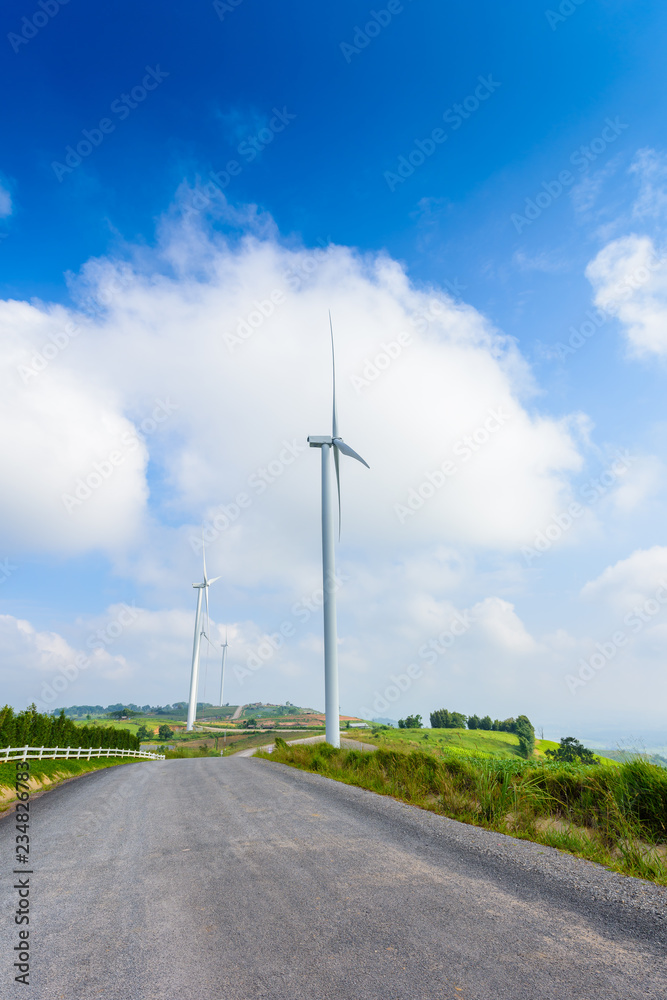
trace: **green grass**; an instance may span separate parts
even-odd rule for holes
[[[32,795],[39,792],[44,788],[54,787],[61,782],[77,775],[96,770],[136,762],[127,758],[116,758],[113,757],[87,761],[58,759],[54,760],[29,760],[31,778],[39,781],[42,787],[31,788]],[[0,812],[6,810],[15,799],[14,791],[17,768],[14,761],[0,764]]]
[[[456,729],[375,729],[370,732],[355,730],[344,730],[345,738],[357,739],[362,742],[370,742],[379,747],[400,750],[407,752],[417,750],[438,755],[446,754],[473,755],[483,758],[508,759],[520,757],[518,736],[510,733],[480,730]],[[544,750],[557,748],[559,743],[545,740],[536,740],[536,757],[544,759]],[[613,766],[616,762],[609,761],[605,758],[599,758]]]
[[[398,740],[394,749],[379,748],[376,752],[334,749],[327,744],[293,746],[258,755],[399,799],[452,818],[517,837],[553,846],[602,864],[617,871],[667,885],[667,771],[642,761],[611,765],[566,765],[536,760],[528,762],[517,756],[493,757],[455,747],[441,754],[409,749]]]

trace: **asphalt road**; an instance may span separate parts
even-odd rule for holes
[[[14,832],[13,814],[0,820],[2,848],[2,995],[71,1000],[219,1000],[451,1000],[628,1000],[667,997],[667,891],[545,848],[460,824],[383,797],[268,761],[230,757],[139,763],[97,772],[56,789],[32,802],[31,987],[13,983],[14,893],[10,871]]]

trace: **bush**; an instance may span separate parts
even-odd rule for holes
[[[545,751],[545,755],[556,761],[566,763],[571,763],[594,764],[598,762],[592,750],[585,747],[577,740],[573,737],[561,738],[559,747],[556,749],[549,749]]]

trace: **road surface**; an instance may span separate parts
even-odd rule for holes
[[[2,885],[2,995],[71,1000],[351,1000],[666,1000],[666,890],[615,874],[549,849],[457,823],[381,796],[265,760],[230,757],[144,762],[92,773],[32,801],[31,988],[12,983],[15,894],[9,872],[15,832],[13,814],[0,820],[4,877]]]

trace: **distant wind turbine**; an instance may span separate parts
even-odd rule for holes
[[[186,731],[193,731],[196,716],[199,673],[200,648],[202,633],[208,637],[201,627],[202,593],[205,597],[207,624],[208,629],[209,604],[208,597],[208,588],[221,577],[217,577],[209,580],[207,575],[204,546],[202,542],[203,568],[203,582],[194,584],[193,587],[198,590],[195,623],[190,692]]]
[[[331,316],[329,312],[332,357],[333,389],[332,436],[308,436],[309,447],[322,448],[322,543],[324,640],[326,741],[334,747],[340,747],[336,603],[335,593],[336,587],[335,569],[334,524],[330,457],[333,450],[338,506],[338,533],[340,538],[341,521],[339,452],[358,461],[370,469],[364,459],[342,440],[338,433],[334,340]]]
[[[222,656],[221,673],[220,696],[219,703],[220,707],[223,707],[223,698],[224,678],[225,662],[228,643],[227,626],[225,632],[225,641],[222,645]]]

